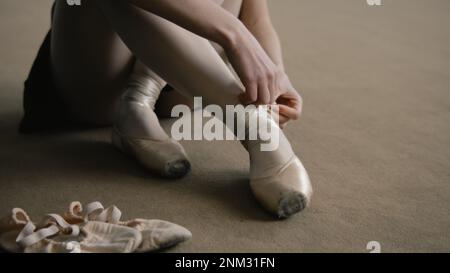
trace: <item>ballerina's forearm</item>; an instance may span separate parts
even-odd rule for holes
[[[267,5],[267,1],[263,0],[244,0],[243,3],[240,19],[248,29],[255,37],[272,60],[277,65],[284,70],[281,44],[277,33],[272,23]]]

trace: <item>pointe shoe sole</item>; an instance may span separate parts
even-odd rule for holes
[[[313,193],[311,183],[307,173],[299,159],[296,157],[291,160],[275,175],[268,177],[256,179],[251,179],[250,184],[253,194],[259,202],[266,210],[275,215],[280,219],[285,219],[304,210],[309,204]]]
[[[112,143],[121,151],[133,157],[143,166],[152,172],[167,178],[180,178],[185,176],[191,171],[191,165],[184,149],[179,143],[172,139],[168,139],[167,141],[157,141],[149,139],[140,139],[127,137],[122,134],[115,128],[112,129]]]

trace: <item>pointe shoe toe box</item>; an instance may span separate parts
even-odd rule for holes
[[[158,141],[147,139],[130,138],[122,136],[114,130],[113,135],[113,142],[119,149],[135,158],[143,166],[153,172],[155,172],[165,177],[174,178],[179,178],[184,176],[190,172],[191,165],[184,149],[179,143],[172,139],[170,139],[163,141]]]
[[[251,179],[250,184],[252,190],[256,198],[268,211],[282,219],[290,217],[290,216],[303,210],[309,205],[313,191],[309,177],[304,167],[298,158],[294,158],[283,168],[275,175],[268,177],[255,179]]]

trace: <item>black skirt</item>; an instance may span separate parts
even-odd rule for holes
[[[32,67],[24,84],[23,102],[24,114],[19,126],[19,132],[26,134],[64,128],[70,123],[64,102],[60,97],[54,82],[52,74],[50,51],[51,39],[51,30],[49,30],[39,50],[36,58],[33,63]]]
[[[19,132],[25,134],[52,130],[66,128],[70,123],[65,105],[59,94],[55,85],[52,73],[51,60],[51,38],[52,32],[50,28],[43,42],[34,61],[28,76],[24,84],[23,101],[24,115],[19,126]],[[51,9],[51,21],[53,21],[53,15],[55,4],[54,2]]]

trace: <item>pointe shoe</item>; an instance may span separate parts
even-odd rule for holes
[[[130,79],[129,86],[127,90],[121,99],[118,113],[112,133],[112,142],[121,151],[135,158],[144,167],[164,177],[173,178],[181,178],[190,172],[191,166],[189,160],[185,151],[181,144],[169,137],[160,126],[159,121],[154,111],[156,102],[165,84],[162,79],[151,71],[147,71],[145,75],[135,72]]]
[[[37,225],[33,223],[25,212],[22,209],[14,208],[11,213],[0,222],[0,247],[7,252],[18,253],[70,253],[93,252],[114,252],[123,253],[136,251],[142,241],[142,233],[138,230],[128,227],[94,221],[72,225],[65,221],[63,217],[55,214],[50,214],[46,216],[42,222]]]
[[[253,179],[250,180],[250,184],[253,194],[263,207],[276,216],[281,219],[287,218],[303,210],[309,205],[313,191],[309,177],[301,161],[295,156],[276,173],[272,176]]]
[[[23,252],[26,253],[131,253],[136,251],[142,240],[141,233],[134,229],[107,223],[91,221],[81,225],[80,235],[75,237],[62,234],[58,234],[35,243],[24,248]]]
[[[78,235],[69,235],[59,232],[56,234],[42,239],[35,243],[24,246],[23,252],[26,253],[128,253],[135,252],[142,241],[142,236],[140,232],[132,228],[117,225],[103,222],[90,221],[79,225],[80,230]],[[28,236],[33,236],[39,233],[42,229],[41,228]],[[56,227],[55,225],[50,227]]]
[[[114,127],[112,133],[112,142],[121,151],[132,156],[142,165],[151,171],[159,174],[164,177],[173,178],[181,178],[190,172],[191,166],[184,148],[176,141],[170,138],[164,141],[160,141],[149,139],[128,137],[121,133],[118,129]]]
[[[120,210],[114,206],[109,207],[105,209],[101,203],[97,202],[93,202],[86,205],[86,208],[84,212],[81,202],[72,202],[69,207],[69,209],[64,215],[64,219],[70,223],[78,223],[88,221],[107,222],[126,227],[131,228],[141,233],[142,240],[140,244],[135,250],[135,252],[150,252],[165,249],[179,244],[192,238],[192,235],[190,231],[183,227],[174,223],[157,219],[136,219],[125,221],[120,220],[121,214]]]
[[[124,222],[120,221],[121,213],[117,207],[113,206],[104,209],[100,202],[95,202],[88,204],[84,213],[80,202],[72,202],[68,211],[61,216],[57,214],[49,214],[41,221],[36,226],[22,209],[15,208],[4,218],[0,220],[0,247],[9,252],[42,253],[115,253],[146,252],[158,250],[176,245],[191,238],[192,234],[185,228],[176,224],[160,220],[136,219]]]

